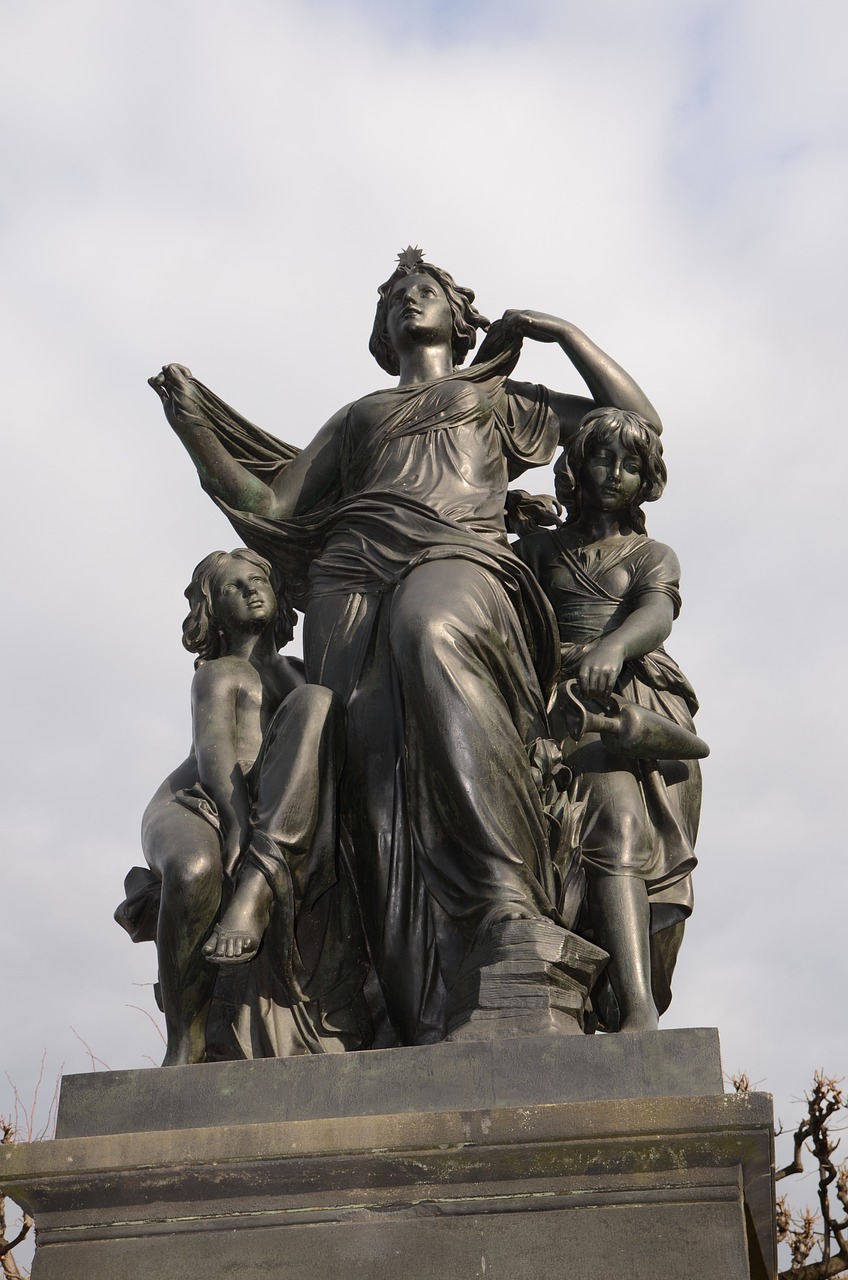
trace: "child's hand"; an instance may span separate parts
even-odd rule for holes
[[[603,637],[589,647],[579,666],[578,683],[581,691],[584,695],[605,703],[614,690],[616,682],[621,672],[626,656],[623,647],[613,635]]]

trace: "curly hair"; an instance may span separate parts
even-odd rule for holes
[[[228,652],[228,635],[215,615],[212,596],[216,578],[231,560],[242,560],[258,568],[268,577],[277,598],[278,608],[274,637],[277,649],[284,647],[292,638],[297,616],[291,605],[283,585],[267,560],[247,548],[241,547],[230,552],[216,551],[208,555],[196,566],[190,583],[184,593],[190,605],[190,611],[182,625],[182,643],[187,650],[198,655],[195,665],[220,657]]]
[[[450,274],[437,266],[421,260],[414,264],[401,264],[378,289],[379,298],[368,348],[382,369],[396,377],[400,372],[398,356],[388,338],[387,325],[389,296],[395,284],[407,274],[427,274],[437,282],[446,295],[453,317],[451,342],[454,366],[459,367],[476,344],[478,329],[487,330],[490,322],[474,306],[475,293],[470,289],[457,285]]]
[[[655,427],[639,414],[611,407],[594,409],[583,418],[576,433],[566,444],[554,467],[556,496],[567,510],[566,524],[575,523],[580,516],[582,504],[581,475],[585,461],[594,448],[617,441],[640,459],[641,487],[628,510],[628,522],[635,532],[644,533],[646,528],[642,504],[659,499],[665,487],[667,476],[661,440]]]

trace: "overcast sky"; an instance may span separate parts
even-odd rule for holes
[[[186,581],[199,558],[238,539],[202,492],[145,379],[167,361],[180,361],[254,422],[301,446],[340,404],[387,382],[366,351],[378,285],[410,241],[472,288],[485,315],[521,305],[573,319],[639,379],[665,419],[669,490],[649,513],[649,533],[674,547],[682,561],[684,608],[668,646],[701,695],[699,731],[709,742],[694,913],[680,960],[668,1026],[719,1026],[726,1072],[742,1069],[772,1092],[785,1122],[816,1067],[847,1074],[845,805],[845,455],[846,7],[837,0],[598,0],[417,0],[417,4],[314,0],[5,0],[2,13],[2,215],[5,611],[2,843],[3,1070],[28,1100],[45,1050],[47,1078],[89,1068],[81,1037],[111,1069],[150,1065],[164,1052],[153,1024],[154,947],[133,945],[111,918],[128,868],[142,861],[138,830],[146,799],[188,750],[191,659],[179,645]],[[558,348],[527,349],[520,375],[575,392],[583,386]],[[550,473],[536,472],[523,485],[549,491]],[[12,1091],[0,1072],[0,1114]]]

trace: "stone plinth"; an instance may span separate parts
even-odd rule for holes
[[[0,1150],[0,1185],[34,1214],[39,1234],[33,1280],[205,1280],[209,1277],[381,1280],[566,1280],[771,1280],[774,1274],[772,1124],[770,1098],[722,1094],[717,1035],[710,1031],[670,1031],[637,1036],[539,1038],[498,1044],[468,1043],[357,1054],[69,1077],[63,1082],[58,1140]]]

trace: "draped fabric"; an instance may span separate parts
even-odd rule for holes
[[[692,910],[691,873],[697,862],[694,850],[701,804],[701,776],[698,761],[627,760],[603,749],[594,734],[588,736],[566,756],[574,778],[569,794],[573,802],[583,805],[582,861],[588,875],[636,875],[645,881],[652,910],[655,997],[660,1013],[670,1002],[670,980],[683,922]],[[659,592],[672,599],[675,615],[680,609],[679,564],[671,549],[641,534],[579,549],[567,546],[568,530],[538,530],[520,540],[515,549],[537,576],[554,607],[561,639],[561,681],[576,675],[587,646],[616,629],[648,593]],[[646,655],[626,662],[616,685],[616,692],[692,731],[698,704],[694,689],[676,663],[661,646]],[[568,740],[563,705],[558,697],[549,718],[554,736]]]
[[[198,380],[192,379],[198,415],[214,432],[234,460],[268,483],[276,477],[289,461],[293,460],[300,452],[299,448],[284,443],[247,420]]]
[[[332,576],[333,588],[385,590],[416,557],[481,556],[502,563],[505,577],[517,578],[543,679],[553,679],[556,661],[547,602],[530,574],[516,564],[507,546],[503,517],[506,483],[528,467],[548,463],[558,442],[559,423],[549,406],[546,388],[509,381],[505,375],[518,358],[519,346],[513,345],[492,358],[423,385],[375,392],[352,405],[344,425],[339,480],[311,511],[287,518],[269,518],[239,510],[214,499],[246,544],[270,560],[284,578],[289,596],[300,609],[321,588],[314,564],[320,556],[324,573]],[[199,382],[194,382],[198,412],[234,459],[269,484],[300,451],[250,424]],[[381,419],[381,430],[363,438],[356,428],[372,406]],[[331,557],[321,555],[333,537]],[[354,534],[357,529],[364,535],[357,545]]]
[[[697,761],[622,761],[620,785],[611,782],[608,771],[602,783],[591,774],[592,743],[569,754],[568,764],[576,773],[575,798],[590,797],[586,827],[592,818],[592,795],[602,787],[616,792],[605,800],[603,824],[594,823],[598,834],[614,821],[618,837],[612,847],[595,846],[598,836],[589,835],[583,847],[588,866],[603,872],[637,874],[644,878],[653,897],[691,911],[690,872],[696,864],[694,849],[700,806],[700,771]],[[672,598],[676,614],[680,606],[678,561],[671,549],[641,534],[579,550],[568,547],[564,530],[539,530],[521,540],[516,549],[539,578],[554,606],[561,637],[561,680],[576,675],[586,647],[601,636],[615,630],[648,592],[660,592]],[[699,706],[693,688],[673,659],[661,648],[625,663],[615,691],[694,732],[693,716]],[[561,724],[559,708],[552,713],[552,725]],[[633,813],[634,796],[638,805],[638,816]]]
[[[274,894],[271,920],[259,955],[247,966],[220,968],[207,1029],[207,1060],[280,1056],[358,1048],[370,1042],[371,1030],[362,993],[368,966],[356,905],[345,867],[340,865],[337,832],[337,785],[344,757],[344,708],[327,690],[305,684],[288,695],[275,714],[248,779],[252,803],[251,840],[243,860],[263,872]],[[155,940],[162,881],[151,869],[133,868],[125,883],[127,896],[114,915],[135,941]],[[182,786],[163,784],[145,813],[145,825],[154,826],[174,804],[221,832],[216,803],[197,779],[196,760],[192,757],[177,771]]]
[[[342,698],[347,708],[347,761],[342,780],[341,815],[353,852],[360,906],[372,955],[398,1036],[406,1043],[440,1039],[446,1029],[453,976],[504,922],[517,918],[556,928],[546,823],[525,750],[535,738],[546,735],[545,694],[558,666],[557,632],[550,606],[532,574],[508,547],[503,510],[510,477],[551,459],[560,428],[544,389],[507,380],[518,349],[423,384],[377,392],[351,405],[341,429],[338,489],[317,510],[283,521],[223,508],[242,538],[281,570],[305,610],[304,646],[308,680],[326,685]],[[550,984],[527,977],[528,1004],[546,1000]],[[453,1008],[452,1026],[471,1012]],[[510,943],[502,943],[498,964],[508,959]]]

